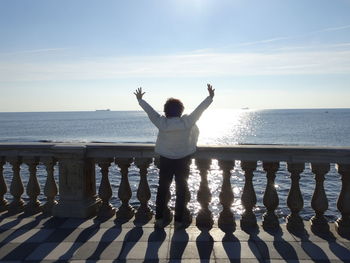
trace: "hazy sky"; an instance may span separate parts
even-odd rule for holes
[[[211,83],[217,91],[213,108],[309,108],[350,107],[350,0],[344,0],[137,0],[90,1],[85,0],[0,0],[0,111],[45,111],[110,109],[115,110],[140,110],[132,92],[141,85],[146,91],[145,98],[160,110],[167,97],[176,97],[182,99],[188,108],[194,107],[207,95],[206,83]]]

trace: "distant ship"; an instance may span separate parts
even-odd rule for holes
[[[249,110],[249,107],[242,107],[244,108],[240,108],[243,110]]]
[[[98,112],[103,112],[110,111],[110,109],[99,109],[94,111]]]

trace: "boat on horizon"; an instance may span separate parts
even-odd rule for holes
[[[101,112],[112,111],[109,109],[98,109],[94,111],[98,112]]]

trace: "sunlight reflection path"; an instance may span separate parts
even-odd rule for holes
[[[256,117],[255,110],[236,110],[232,109],[228,110],[220,109],[215,109],[210,111],[205,112],[201,118],[198,122],[198,126],[200,131],[199,144],[206,145],[214,144],[221,145],[238,144],[245,141],[247,137],[255,136],[253,123]]]

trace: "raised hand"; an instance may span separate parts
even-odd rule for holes
[[[137,89],[136,89],[134,93],[136,97],[138,100],[142,99],[142,98],[145,93],[146,92],[142,92],[142,88],[141,87]]]
[[[214,93],[215,89],[213,89],[211,84],[207,84],[209,95],[212,99],[213,98],[215,94]]]

